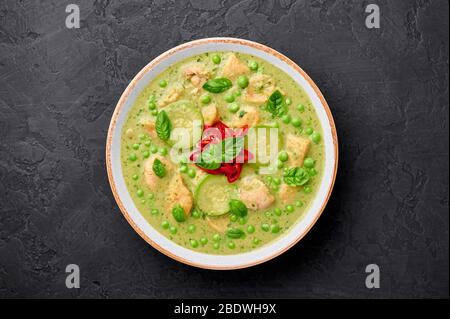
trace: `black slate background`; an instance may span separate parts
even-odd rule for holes
[[[1,0],[0,8],[0,297],[72,297],[76,298],[139,297],[165,298],[174,297],[331,297],[412,298],[449,296],[449,74],[448,69],[449,3],[444,0],[373,1],[341,0],[288,0],[254,1],[246,0],[134,1],[84,0],[62,1]],[[340,141],[340,167],[334,193],[321,219],[302,242],[279,258],[251,269],[228,272],[200,270],[172,261],[146,244],[125,221],[113,199],[105,173],[105,139],[110,118],[118,98],[134,75],[153,58],[175,45],[191,40],[211,36],[232,36],[250,39],[269,45],[290,57],[306,70],[322,90],[334,114]],[[71,31],[65,27],[65,6],[73,1],[81,7],[81,29]],[[365,266],[372,262],[381,267],[381,289],[369,291],[365,286]],[[81,290],[70,290],[65,287],[65,268],[71,262],[81,267]],[[365,5],[375,3],[381,7],[381,29],[365,28]]]

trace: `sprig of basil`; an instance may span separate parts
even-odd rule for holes
[[[306,185],[309,181],[311,176],[310,175],[306,169],[299,167],[289,168],[284,174],[283,177],[285,183],[290,186],[302,186]]]
[[[239,137],[235,138],[230,138],[224,139],[222,142],[223,152],[222,161],[226,163],[230,162],[239,155],[244,148],[244,138],[242,137]]]
[[[170,138],[170,135],[172,127],[171,122],[167,114],[164,110],[163,110],[158,113],[155,124],[156,133],[161,140],[166,141]]]
[[[213,79],[206,81],[202,88],[209,92],[214,93],[220,93],[224,92],[232,87],[232,83],[229,79],[225,78],[215,78],[217,79]]]
[[[287,112],[287,108],[284,100],[284,96],[282,94],[279,90],[275,90],[277,91],[273,92],[267,101],[266,106],[266,110],[271,113],[273,117],[280,117],[286,113]]]
[[[186,215],[184,210],[178,203],[172,210],[172,215],[177,222],[182,222],[186,221]]]
[[[243,217],[247,216],[248,212],[248,210],[244,203],[239,200],[233,199],[229,201],[230,212],[233,214],[239,217]]]
[[[234,228],[229,228],[226,233],[227,237],[231,238],[232,239],[238,239],[244,237],[245,235],[244,231],[240,230],[242,229]]]
[[[160,178],[163,178],[166,174],[167,173],[165,165],[158,159],[155,159],[152,166],[152,169],[155,174],[156,175]]]

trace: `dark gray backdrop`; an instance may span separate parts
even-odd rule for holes
[[[380,0],[240,1],[236,0],[142,1],[73,0],[33,1],[1,0],[0,8],[0,297],[290,297],[449,297],[449,140],[448,43],[449,3],[444,0]],[[340,140],[340,168],[333,196],[320,220],[304,240],[281,257],[252,269],[228,272],[205,271],[177,263],[148,246],[128,225],[114,202],[105,173],[105,139],[110,118],[118,98],[134,75],[149,61],[171,47],[190,40],[212,36],[236,36],[264,43],[286,54],[306,70],[322,90],[333,112]],[[72,2],[81,6],[81,29],[69,31],[65,26],[65,6]],[[365,286],[365,266],[372,262],[381,267],[381,289],[369,291]],[[71,262],[81,267],[81,290],[68,290],[65,286],[65,268]],[[381,7],[381,29],[365,28],[365,5],[375,3]]]

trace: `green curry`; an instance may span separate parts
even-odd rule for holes
[[[230,52],[213,52],[192,57],[170,67],[160,74],[141,92],[129,114],[122,133],[121,158],[124,178],[131,196],[139,210],[149,223],[162,234],[179,245],[197,251],[212,254],[234,254],[250,251],[277,239],[299,221],[315,197],[321,181],[324,162],[324,148],[321,138],[322,130],[313,106],[303,89],[282,71],[265,61],[250,55]],[[265,161],[261,154],[269,154]],[[214,134],[206,134],[210,129]]]

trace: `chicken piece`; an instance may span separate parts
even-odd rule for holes
[[[293,200],[298,193],[299,192],[299,188],[297,187],[290,186],[286,184],[282,184],[280,187],[279,194],[279,198],[282,204],[285,205],[291,203],[292,203]]]
[[[146,131],[147,132],[148,132],[150,136],[154,138],[157,137],[156,129],[155,127],[155,123],[154,119],[148,117],[144,117],[139,121],[140,123]]]
[[[309,150],[311,143],[309,139],[291,134],[286,136],[286,149],[289,156],[288,166],[293,167],[299,167],[303,166],[304,160]]]
[[[251,106],[241,107],[240,111],[235,114],[232,121],[231,126],[237,128],[241,128],[245,126],[252,127],[256,126],[259,122],[260,119],[259,116],[258,110],[254,107]]]
[[[168,92],[162,99],[159,103],[160,108],[161,107],[164,107],[178,100],[181,96],[183,92],[183,87],[179,86],[174,86],[168,90]]]
[[[155,160],[155,159],[159,159],[165,166],[167,171],[170,173],[173,169],[173,164],[167,159],[162,156],[158,155],[152,155],[149,159],[144,162],[144,178],[145,182],[150,190],[155,192],[158,188],[160,179],[162,179],[153,172],[153,164]]]
[[[204,124],[210,126],[216,123],[219,119],[219,115],[218,110],[215,104],[210,104],[210,105],[203,107],[201,111],[203,116]]]
[[[252,76],[249,81],[249,85],[245,94],[244,97],[245,100],[250,103],[256,103],[261,104],[266,102],[270,96],[276,89],[275,82],[270,76],[263,74],[257,74]]]
[[[181,174],[177,172],[172,178],[167,189],[165,199],[167,212],[171,212],[174,207],[179,204],[183,208],[186,215],[190,215],[191,210],[193,206],[193,197],[191,193],[184,183]]]
[[[189,65],[185,68],[184,73],[186,79],[191,82],[194,87],[199,88],[208,80],[209,76],[208,72],[207,72],[201,64],[192,64],[190,65]]]
[[[243,203],[246,205],[248,209],[255,210],[266,209],[274,202],[275,198],[270,192],[267,186],[260,180],[255,176],[249,176],[242,179],[241,184],[239,190],[239,196]]]
[[[228,215],[222,215],[224,216],[214,217],[206,217],[206,218],[208,225],[216,231],[220,233],[224,233],[227,230],[230,220]]]
[[[232,79],[236,78],[237,76],[249,73],[250,71],[247,65],[241,61],[237,57],[233,52],[232,54],[230,54],[226,61],[222,71],[222,75],[227,78]]]

